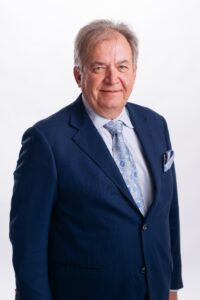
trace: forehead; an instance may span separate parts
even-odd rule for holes
[[[90,61],[97,58],[109,58],[113,57],[121,59],[132,59],[132,50],[129,43],[125,37],[119,33],[115,33],[107,35],[108,36],[102,36],[98,39],[89,43],[87,51],[87,61]]]

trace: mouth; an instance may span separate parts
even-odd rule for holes
[[[120,90],[101,90],[101,92],[106,93],[118,93],[122,91]]]

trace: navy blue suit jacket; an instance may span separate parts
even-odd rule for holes
[[[163,155],[171,146],[166,123],[163,117],[149,109],[133,104],[128,103],[127,107],[137,135],[141,143],[143,153],[152,178],[154,193],[153,202],[146,216],[142,216],[130,194],[114,161],[101,137],[86,113],[80,96],[75,102],[48,118],[39,122],[25,132],[22,141],[22,146],[14,176],[14,185],[10,218],[10,237],[13,247],[13,261],[16,277],[16,300],[144,300],[148,290],[150,300],[168,300],[169,289],[182,288],[179,227],[179,215],[175,171],[173,165],[167,172],[163,172]]]

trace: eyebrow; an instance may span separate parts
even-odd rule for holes
[[[129,61],[128,60],[123,60],[119,62],[116,63],[119,64],[129,63]]]
[[[101,66],[102,65],[106,65],[106,63],[99,61],[94,61],[91,65],[91,66],[100,65]],[[116,63],[118,65],[126,63],[126,64],[130,62],[127,60],[123,60]]]
[[[107,64],[99,61],[96,61],[92,63],[91,66],[100,65],[105,65]]]

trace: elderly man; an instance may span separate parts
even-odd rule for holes
[[[22,146],[14,176],[15,180],[11,207],[10,238],[13,245],[13,262],[16,275],[16,300],[162,300],[177,299],[177,290],[182,287],[181,270],[179,216],[175,171],[173,161],[174,154],[170,142],[167,126],[164,118],[150,109],[134,104],[127,103],[135,81],[137,65],[137,39],[129,27],[122,23],[116,24],[106,20],[97,20],[80,29],[75,42],[75,59],[74,74],[76,81],[82,92],[76,101],[48,118],[37,123],[26,131],[22,140]]]

